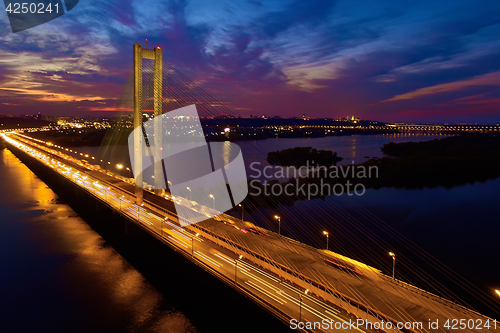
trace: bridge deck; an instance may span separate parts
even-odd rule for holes
[[[179,227],[163,223],[165,215],[175,222],[175,207],[173,202],[148,192],[143,194],[146,209],[133,205],[134,186],[98,171],[87,170],[73,161],[61,158],[61,154],[50,154],[54,159],[86,174],[91,179],[111,188],[110,192],[100,196],[116,208],[120,204],[120,210],[132,218],[137,214],[137,220],[147,224],[146,227],[170,239],[186,251],[192,251],[195,247],[194,253],[224,274],[230,276],[238,263],[242,266],[253,265],[258,269],[264,268],[270,275],[265,277],[265,282],[258,286],[251,279],[240,281],[263,293],[266,300],[275,306],[280,307],[286,303],[293,308],[297,305],[298,299],[289,295],[301,293],[292,286],[300,286],[308,289],[321,299],[325,300],[328,309],[323,316],[316,314],[318,318],[329,317],[327,313],[334,313],[347,321],[349,316],[338,311],[334,312],[335,306],[346,309],[352,313],[358,313],[352,304],[361,304],[382,314],[384,318],[402,322],[424,322],[424,331],[431,331],[425,328],[430,318],[433,322],[437,319],[443,324],[449,319],[488,319],[479,314],[431,294],[412,287],[404,288],[373,268],[330,251],[315,249],[252,224],[223,214],[217,219],[211,218],[185,229],[192,231],[183,235],[192,238],[187,241],[178,235],[181,231]],[[310,309],[306,316],[313,317],[314,311],[319,311],[313,300],[308,300]],[[238,254],[244,254],[244,259],[237,262]],[[343,294],[341,298],[332,296],[336,293]],[[193,232],[200,232],[200,237],[193,236]],[[31,142],[32,147],[43,148]],[[242,270],[240,274],[253,274]],[[259,232],[249,232],[250,227]],[[285,290],[291,291],[287,297]],[[127,198],[120,201],[121,195]],[[169,212],[162,216],[162,211]]]

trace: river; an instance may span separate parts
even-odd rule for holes
[[[175,309],[166,297],[159,292],[133,267],[68,206],[59,200],[56,194],[39,179],[7,149],[0,149],[0,229],[0,268],[0,313],[2,332],[104,332],[120,331],[139,332],[149,331],[164,332],[197,332],[196,328],[183,313]]]
[[[389,250],[397,253],[396,278],[403,280],[453,299],[461,299],[487,315],[496,316],[496,312],[479,300],[485,297],[496,303],[494,289],[500,289],[499,251],[497,245],[500,226],[497,221],[500,214],[500,179],[447,189],[441,187],[411,190],[389,188],[369,189],[361,196],[330,196],[323,199],[296,202],[293,206],[280,206],[276,209],[261,209],[245,214],[245,218],[272,230],[277,230],[277,222],[272,217],[278,213],[281,217],[281,231],[285,235],[316,247],[325,247],[327,240],[322,231],[329,231],[329,249],[367,263],[391,275],[392,259],[388,254]],[[174,311],[158,312],[153,309],[168,307],[168,301],[125,263],[120,264],[120,257],[110,249],[99,248],[101,241],[69,208],[58,203],[54,194],[33,177],[27,178],[29,173],[8,151],[3,150],[1,167],[11,171],[1,173],[4,179],[2,193],[10,193],[9,189],[22,188],[20,195],[7,197],[2,202],[2,210],[13,217],[2,227],[10,229],[1,236],[11,239],[15,236],[50,244],[49,249],[57,247],[58,259],[50,258],[48,265],[57,269],[67,266],[85,275],[94,275],[106,282],[127,275],[136,280],[132,288],[101,293],[97,297],[104,298],[101,306],[109,306],[114,318],[121,318],[131,325],[142,320],[141,314],[112,308],[114,302],[130,302],[133,310],[133,295],[139,290],[147,291],[148,305],[157,316],[158,323],[164,322],[164,316],[170,316],[186,331],[195,330],[184,314]],[[422,141],[445,137],[440,135],[414,134],[364,135],[331,137],[308,139],[275,139],[239,142],[247,166],[256,161],[266,166],[265,155],[270,151],[301,146],[336,151],[344,160],[340,164],[361,163],[369,157],[382,157],[381,145],[391,142]],[[117,164],[123,164],[122,174],[126,176],[125,166],[129,165],[127,148],[80,147],[76,150],[100,160],[111,169]],[[21,246],[7,242],[1,245],[6,253],[19,250],[42,271],[29,273],[33,276],[43,275],[46,280],[52,271],[44,269],[31,252],[33,245]],[[74,234],[87,234],[88,241],[73,244],[67,241]],[[11,280],[22,285],[29,280],[21,270]],[[117,270],[108,271],[104,260],[111,257],[117,262]],[[53,242],[49,229],[65,235],[56,238],[66,240]],[[26,197],[35,198],[35,188],[44,199],[19,199]],[[66,222],[62,225],[57,223],[60,215]],[[83,245],[96,247],[91,252]],[[37,229],[28,230],[32,222]],[[77,297],[92,297],[83,293]],[[79,284],[78,279],[69,283]],[[52,289],[52,282],[45,280]],[[111,325],[117,319],[109,319]],[[96,310],[83,309],[91,313]]]

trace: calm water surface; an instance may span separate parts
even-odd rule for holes
[[[55,194],[7,149],[1,149],[0,157],[0,332],[115,332],[119,331],[140,332],[194,332],[198,331],[184,314],[178,311],[136,270],[66,205],[60,202]]]

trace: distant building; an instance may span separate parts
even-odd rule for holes
[[[352,116],[348,116],[344,118],[340,118],[334,119],[334,121],[338,121],[354,123],[358,123],[360,122],[360,118],[358,117]]]

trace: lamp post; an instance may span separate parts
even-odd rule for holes
[[[237,265],[239,259],[240,261],[243,257],[243,255],[240,255],[239,258],[235,259],[235,283],[237,286]]]
[[[192,237],[192,257],[194,254],[194,237]],[[194,236],[198,237],[199,235],[199,233],[195,233],[197,234]]]
[[[119,171],[119,175],[121,175],[121,170],[123,167],[123,165],[121,164],[117,164],[116,166]]]
[[[128,172],[129,178],[131,176],[131,172],[130,168],[127,167],[126,169],[129,173]]]
[[[191,197],[192,199],[191,195],[191,191],[190,187],[187,187],[187,191],[188,189],[190,193],[190,201],[192,201],[192,200]]]
[[[278,234],[281,235],[280,232],[280,228],[281,220],[280,216],[276,215],[274,217],[278,222]]]
[[[216,209],[214,208],[215,206],[215,197],[211,194],[210,193],[209,197],[212,198],[213,202],[213,209]]]
[[[328,250],[329,234],[327,231],[323,231],[323,233],[326,237],[327,241],[326,242],[326,250]]]
[[[237,205],[242,208],[242,217],[241,220],[243,224],[244,221],[244,207],[240,204]]]
[[[495,290],[495,291],[500,297],[500,290]]]
[[[160,234],[162,238],[163,225],[164,224],[160,223]],[[166,222],[168,219],[168,217],[165,217],[163,221]]]
[[[299,312],[299,323],[301,320],[301,311],[303,299],[302,295],[299,295],[300,299]],[[305,291],[306,296],[309,290],[307,288]]]
[[[392,277],[394,281],[395,278],[395,263],[396,257],[395,253],[391,252],[389,252],[389,255],[392,257],[393,261],[393,266]]]

